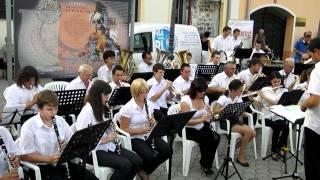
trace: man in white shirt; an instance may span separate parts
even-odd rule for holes
[[[19,178],[19,176],[17,172],[8,172],[8,163],[6,158],[7,158],[4,151],[4,146],[6,150],[11,159],[10,160],[12,164],[15,169],[19,167],[20,158],[19,153],[20,153],[17,146],[14,142],[12,137],[10,133],[6,128],[1,126],[0,129],[0,147],[1,145],[0,152],[0,179],[2,180],[6,180],[6,179],[10,180],[13,179],[18,180]]]
[[[213,42],[213,50],[216,51],[220,51],[222,50],[226,52],[226,53],[233,50],[232,41],[230,37],[231,32],[231,28],[229,26],[225,26],[223,29],[223,33],[215,38]]]
[[[302,111],[308,110],[306,112],[304,124],[305,128],[305,137],[304,152],[305,158],[304,156],[305,170],[306,180],[320,179],[320,146],[319,141],[320,143],[320,82],[320,39],[319,37],[312,40],[309,44],[308,49],[315,64],[315,69],[312,71],[308,87],[308,92],[310,95],[308,99],[300,106]]]
[[[144,52],[142,53],[142,57],[143,61],[138,65],[138,72],[142,72],[140,73],[147,72],[152,72],[153,70],[153,65],[152,56],[150,52]]]
[[[61,165],[55,166],[60,157],[59,147],[65,148],[72,134],[72,130],[66,122],[61,116],[57,116],[56,114],[58,110],[58,97],[53,91],[45,90],[38,93],[37,104],[39,113],[28,120],[24,123],[21,129],[21,135],[19,141],[19,147],[21,151],[21,160],[33,163],[37,163],[40,169],[42,178],[45,180],[50,179],[61,180],[66,179],[67,173],[66,167]],[[70,175],[72,179],[81,179],[81,168],[74,164],[68,163]],[[88,171],[84,173],[86,177],[82,177],[82,179],[98,179]],[[59,134],[59,140],[57,136],[57,131]]]
[[[265,53],[261,48],[262,46],[261,41],[257,40],[255,43],[253,50],[251,54],[250,59],[252,59],[253,55],[257,53],[260,54],[264,54]]]
[[[130,84],[123,82],[124,78],[124,69],[119,65],[115,65],[112,70],[112,77],[113,81],[109,83],[109,84],[112,89],[112,91],[115,89],[122,87],[130,87]],[[111,93],[112,95],[112,92]]]
[[[172,82],[164,79],[163,77],[165,72],[165,68],[162,64],[158,63],[153,66],[153,77],[147,81],[147,82],[150,87],[147,98],[152,102],[153,102],[155,111],[154,114],[156,120],[160,120],[162,116],[167,114],[168,107],[167,104],[169,99],[170,101],[172,95],[170,91],[172,87]]]
[[[186,94],[189,90],[191,83],[193,79],[190,77],[191,71],[190,65],[188,64],[182,64],[181,66],[180,73],[181,75],[176,78],[173,83],[173,87],[177,90],[183,94]],[[176,98],[178,99],[182,98],[180,97]]]
[[[219,65],[220,63],[220,59],[221,57],[219,52],[218,51],[214,51],[211,55],[211,58],[209,63],[206,64],[211,65]]]
[[[253,77],[256,75],[256,77],[262,67],[262,65],[260,59],[256,58],[253,58],[253,59],[249,61],[249,68],[240,72],[237,76],[237,79],[239,79],[245,83],[247,89],[249,89],[251,85],[252,85],[256,78]]]
[[[228,61],[226,63],[224,71],[214,76],[208,86],[208,93],[224,93],[228,88],[229,83],[234,79],[236,79],[235,71],[236,69],[236,63],[233,61]]]
[[[233,31],[233,37],[231,38],[232,40],[232,45],[233,49],[236,48],[241,48],[242,46],[242,41],[238,38],[240,34],[240,30],[237,28],[236,27]]]
[[[115,62],[115,54],[113,50],[107,50],[103,53],[103,57],[105,64],[106,65],[103,65],[98,69],[97,74],[99,80],[102,80],[108,83],[112,81],[112,68]]]
[[[296,77],[293,73],[293,70],[295,66],[293,58],[287,58],[284,63],[283,69],[279,71],[280,74],[283,78],[284,87],[288,89],[289,91],[293,89],[293,88],[296,83]]]
[[[73,80],[67,85],[65,89],[68,90],[85,89],[86,89],[88,93],[88,91],[90,88],[92,84],[91,80],[92,74],[92,70],[93,72],[92,66],[91,66],[87,64],[82,64],[79,66],[78,73],[79,73],[78,77]]]

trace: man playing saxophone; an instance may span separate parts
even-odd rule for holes
[[[1,126],[0,129],[0,144],[1,148],[0,155],[0,180],[15,180],[19,179],[19,176],[16,170],[20,165],[19,166],[20,159],[19,152],[18,148],[14,142],[10,133],[6,128]]]

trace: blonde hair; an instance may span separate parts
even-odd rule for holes
[[[80,74],[84,73],[88,73],[89,74],[93,72],[93,70],[92,66],[91,66],[87,64],[81,64],[78,69],[78,73]]]
[[[149,90],[149,86],[145,80],[141,78],[137,78],[139,79],[135,79],[131,84],[130,90],[132,95],[132,97],[136,97],[140,95],[139,94],[148,92]]]

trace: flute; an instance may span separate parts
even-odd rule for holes
[[[63,150],[61,142],[60,136],[56,122],[55,116],[54,118],[53,116],[52,121],[55,133],[57,138],[58,144],[58,150],[60,154],[64,151]],[[66,163],[62,164],[65,166],[66,170],[66,177],[68,180],[72,180],[71,179],[70,173],[67,161]]]
[[[283,85],[279,85],[281,86],[274,87],[270,89],[261,90],[246,94],[241,96],[242,98],[245,97],[252,96],[258,94],[258,93],[267,91],[277,89],[283,87]]]
[[[0,146],[5,156],[5,159],[7,163],[9,172],[14,172],[16,171],[13,165],[11,160],[10,159],[10,154],[8,152],[4,142],[2,136],[0,136]]]

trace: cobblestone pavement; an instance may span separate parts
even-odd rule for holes
[[[275,177],[285,175],[285,165],[280,161],[274,161],[270,158],[265,160],[262,160],[260,152],[261,142],[261,130],[258,128],[256,142],[257,140],[257,149],[258,157],[256,160],[254,156],[253,145],[249,144],[247,147],[247,159],[251,167],[243,167],[237,163],[235,164],[244,180],[269,180]],[[187,177],[182,176],[182,142],[175,142],[173,148],[174,152],[173,156],[172,179],[175,180],[204,180],[213,179],[214,176],[206,176],[202,171],[199,164],[200,156],[199,146],[194,147],[192,151],[192,156],[190,164],[189,173]],[[218,149],[219,164],[221,165],[226,154],[227,148],[227,141],[226,136],[221,136],[221,140]],[[163,180],[167,179],[167,173],[165,164],[162,164],[150,177],[151,180]],[[4,101],[3,93],[4,89],[10,84],[6,81],[0,78],[0,87],[1,91],[0,102],[0,108],[3,109]],[[287,172],[290,174],[293,172],[295,162],[294,158],[290,158],[287,162],[288,168]],[[298,172],[300,176],[304,178],[304,166],[299,164],[298,167]],[[48,79],[41,79],[40,85],[43,85],[50,80]],[[303,158],[303,148],[299,155],[299,159]],[[230,178],[232,180],[240,179],[235,175]],[[269,154],[271,145],[269,143],[268,152]],[[238,154],[238,150],[236,150],[235,156],[236,158]],[[213,164],[215,173],[217,173],[217,170]],[[223,179],[222,176],[219,176],[218,180]],[[230,165],[230,171],[233,172],[233,169]],[[271,136],[269,142],[271,143]],[[285,178],[288,179],[293,179],[291,178]],[[295,143],[295,137],[294,140]]]

